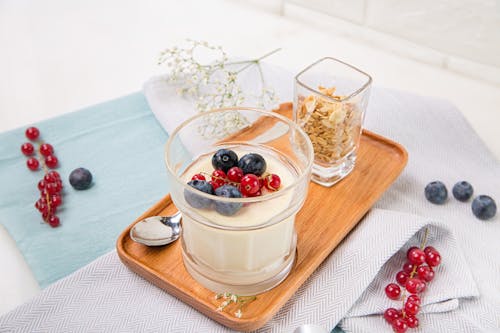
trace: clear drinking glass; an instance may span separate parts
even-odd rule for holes
[[[166,146],[165,156],[168,173],[172,185],[171,198],[182,214],[182,233],[181,238],[183,262],[190,275],[205,287],[215,292],[229,292],[241,295],[252,295],[263,292],[275,286],[285,279],[292,267],[295,259],[297,237],[294,224],[296,214],[303,204],[307,194],[313,160],[313,149],[309,138],[299,126],[288,118],[275,113],[249,108],[229,108],[202,113],[195,116],[180,125],[171,135]],[[220,148],[231,149],[240,157],[247,153],[258,153],[265,158],[267,166],[265,173],[276,173],[282,178],[280,190],[254,197],[240,198],[227,198],[201,192],[186,184],[194,174],[203,173],[209,181],[212,170],[211,158]],[[227,215],[221,214],[220,207],[235,208],[237,213]],[[223,134],[216,137],[212,134]]]
[[[354,168],[361,135],[365,111],[368,103],[372,79],[368,74],[348,64],[333,58],[328,57],[319,60],[306,68],[295,77],[294,112],[294,120],[309,136],[313,144],[315,155],[312,173],[312,180],[324,186],[331,186],[347,176]]]

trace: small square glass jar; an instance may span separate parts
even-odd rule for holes
[[[365,113],[369,99],[372,78],[366,73],[346,63],[330,57],[326,57],[319,60],[301,71],[295,78],[294,105],[294,121],[307,133],[313,144],[315,156],[312,172],[312,180],[321,185],[330,187],[345,177],[354,169],[362,130]]]

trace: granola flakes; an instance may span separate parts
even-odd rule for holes
[[[361,130],[361,117],[359,112],[356,112],[356,105],[352,103],[342,101],[344,96],[339,95],[335,95],[335,87],[327,88],[320,86],[319,91],[330,98],[319,96],[313,94],[299,100],[299,105],[297,111],[297,121],[309,136],[313,144],[315,155],[315,160],[320,163],[331,164],[344,157],[354,149]]]

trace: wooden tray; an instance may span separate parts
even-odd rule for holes
[[[181,258],[181,243],[177,242],[163,247],[149,247],[133,242],[129,237],[130,228],[138,221],[153,215],[169,215],[177,210],[168,195],[141,216],[121,234],[117,241],[117,251],[122,262],[132,270],[147,280],[193,307],[205,315],[222,324],[233,329],[245,331],[254,330],[264,325],[291,297],[304,282],[361,219],[400,174],[407,162],[407,153],[402,146],[383,137],[365,130],[362,136],[356,165],[351,174],[331,188],[326,188],[311,182],[306,202],[296,217],[296,229],[298,237],[296,262],[289,275],[281,284],[269,291],[258,295],[257,300],[245,306],[242,318],[238,319],[230,313],[215,311],[220,302],[214,299],[214,293],[198,284],[186,271]],[[290,112],[292,104],[283,104],[279,110],[286,114]]]

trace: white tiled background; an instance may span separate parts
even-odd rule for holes
[[[232,0],[105,0],[68,1],[64,0],[0,0],[0,131],[11,129],[107,100],[141,89],[142,83],[150,76],[165,71],[155,65],[161,49],[175,45],[187,38],[205,40],[225,47],[229,54],[254,58],[278,47],[284,49],[268,60],[296,72],[321,57],[332,56],[353,64],[371,74],[375,85],[388,87],[446,99],[457,105],[493,152],[500,159],[500,136],[497,129],[500,122],[500,0]],[[0,252],[0,313],[28,299],[38,291],[37,285],[22,258],[4,230],[0,227],[0,244],[5,245]]]

